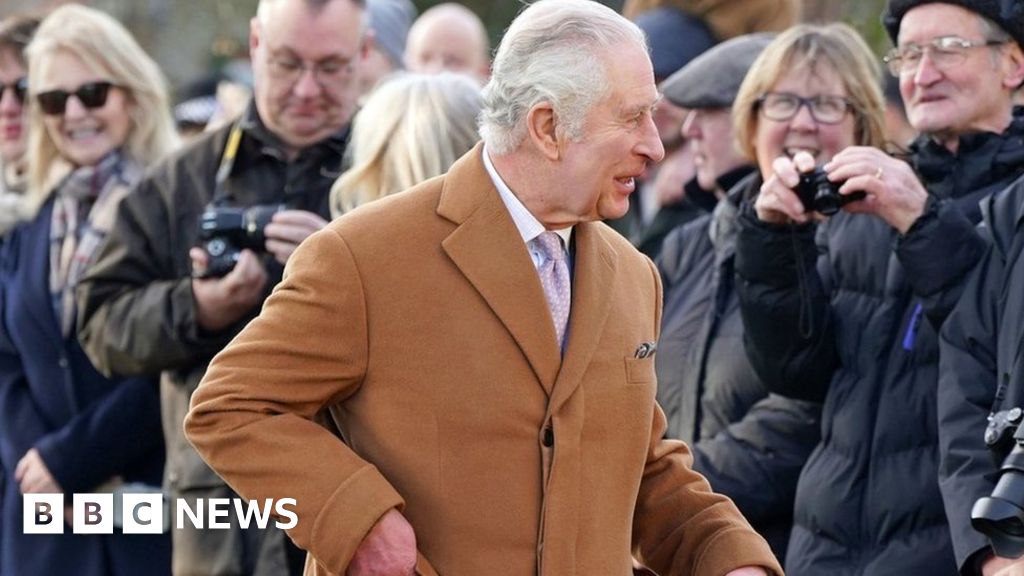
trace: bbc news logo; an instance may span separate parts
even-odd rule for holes
[[[72,530],[74,534],[113,534],[116,527],[126,534],[160,534],[169,529],[171,512],[161,493],[122,493],[118,495],[119,505],[115,506],[114,494],[74,494],[72,505]],[[243,528],[253,527],[266,529],[274,517],[285,520],[274,520],[273,525],[280,529],[289,529],[297,526],[298,516],[292,508],[297,504],[296,499],[286,498],[278,500],[248,501],[238,498],[216,498],[187,500],[178,498],[173,501],[173,528],[180,530],[188,528],[218,530],[230,529],[233,523],[229,521],[233,513],[237,524]],[[24,534],[63,534],[65,529],[65,499],[62,493],[48,494],[23,494],[23,530]]]

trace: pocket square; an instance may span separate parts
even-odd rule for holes
[[[646,358],[653,355],[657,348],[657,344],[654,342],[642,342],[636,349],[634,353],[634,357],[639,359]]]

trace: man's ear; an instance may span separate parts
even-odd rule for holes
[[[1008,54],[1004,61],[1004,74],[1003,85],[1011,90],[1015,90],[1021,86],[1024,81],[1024,51],[1018,42],[1010,42],[1008,48]]]
[[[527,127],[529,138],[539,152],[551,160],[556,160],[560,157],[561,149],[559,138],[558,120],[551,104],[546,102],[541,102],[532,107],[527,114]]]
[[[358,60],[365,60],[369,57],[370,52],[376,45],[376,32],[372,29],[367,29],[364,33],[361,44],[359,48],[358,55]],[[390,63],[390,58],[387,59]]]
[[[250,60],[256,60],[255,54],[260,42],[260,24],[256,15],[250,19],[249,36],[249,42]]]

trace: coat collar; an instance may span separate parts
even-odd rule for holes
[[[604,237],[603,224],[592,222],[580,223],[574,230],[575,257],[572,304],[568,332],[569,342],[562,360],[542,287],[526,247],[497,191],[486,172],[482,160],[482,144],[478,144],[474,149],[456,162],[444,180],[437,210],[438,214],[456,224],[455,230],[442,241],[442,247],[461,272],[480,294],[516,341],[551,400],[552,410],[577,388],[597,346],[611,303],[611,281],[616,268],[616,252]]]

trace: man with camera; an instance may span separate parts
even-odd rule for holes
[[[223,128],[209,133],[156,166],[122,205],[109,239],[78,291],[81,310],[79,336],[96,366],[109,374],[161,373],[162,408],[167,450],[165,486],[171,497],[191,500],[235,496],[183,438],[182,425],[191,395],[207,369],[208,362],[256,314],[265,297],[281,277],[284,264],[301,240],[327,224],[329,188],[339,173],[358,92],[360,65],[367,52],[363,0],[262,0],[250,25],[250,48],[254,77],[254,99],[241,117]],[[277,574],[301,571],[301,555],[289,553],[283,533],[273,530],[240,529],[234,521],[232,530],[173,530],[175,574]]]
[[[1022,553],[1019,524],[1024,518],[1024,503],[1019,463],[1011,470],[1024,442],[1013,438],[1021,420],[1020,408],[1024,406],[1024,374],[1021,367],[1024,332],[1024,260],[1024,239],[1019,224],[1024,215],[1024,180],[1019,179],[1008,188],[982,201],[983,224],[979,229],[989,246],[971,275],[964,292],[941,330],[938,416],[942,453],[941,482],[958,557],[963,559],[962,574],[1024,575],[1024,559],[1013,559]],[[1003,2],[1004,12],[1015,15],[1007,20],[1005,28],[1012,36],[1017,47],[1024,45],[1024,11],[1018,3]]]
[[[967,575],[983,566],[989,575],[997,562],[985,555],[983,538],[969,533],[969,511],[975,497],[964,498],[962,463],[949,460],[967,440],[980,444],[984,425],[968,430],[960,416],[934,418],[935,406],[948,400],[939,389],[938,331],[964,289],[968,275],[984,251],[984,241],[972,225],[981,219],[978,202],[1007,186],[1024,171],[1024,113],[1013,108],[1014,96],[1024,77],[1024,14],[1015,0],[890,0],[883,21],[896,46],[885,59],[891,73],[898,78],[911,125],[923,135],[913,143],[907,163],[870,147],[847,147],[823,167],[841,197],[863,192],[864,198],[848,202],[830,219],[808,209],[795,192],[803,175],[816,169],[812,155],[797,152],[778,158],[753,207],[743,211],[737,249],[737,273],[749,358],[768,387],[790,396],[824,400],[822,440],[800,475],[787,574],[949,573],[958,568]]]

